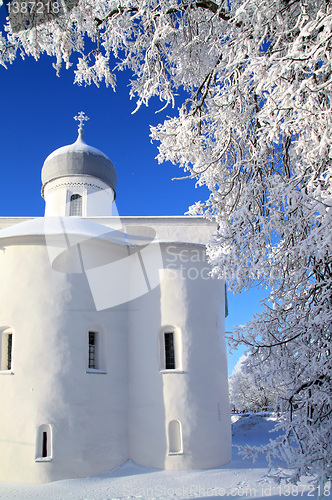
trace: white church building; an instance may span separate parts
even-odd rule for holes
[[[85,477],[104,472],[131,460],[141,465],[164,469],[183,470],[210,468],[226,464],[231,460],[231,436],[224,323],[227,305],[224,281],[210,278],[205,256],[205,246],[216,227],[215,223],[199,217],[118,217],[114,204],[117,176],[113,164],[105,154],[84,142],[82,124],[85,116],[79,113],[79,136],[73,144],[59,148],[47,157],[42,168],[42,195],[45,200],[45,216],[37,218],[0,218],[0,481],[42,483],[66,478]]]

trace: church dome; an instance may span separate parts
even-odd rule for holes
[[[103,153],[99,150],[86,144],[82,137],[84,129],[80,128],[77,140],[72,144],[61,147],[50,154],[46,159],[43,165],[42,174],[43,191],[46,184],[51,181],[63,177],[85,175],[94,177],[100,179],[115,191],[117,180],[117,176],[115,168],[110,159]]]

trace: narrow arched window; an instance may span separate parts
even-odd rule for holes
[[[182,453],[182,440],[181,425],[179,421],[177,420],[173,420],[169,422],[168,429],[168,438],[169,454],[175,454]]]
[[[1,333],[0,342],[0,371],[10,371],[12,368],[12,352],[13,338],[13,334],[11,330],[6,330]]]
[[[82,196],[78,194],[72,194],[70,198],[70,216],[82,216]]]

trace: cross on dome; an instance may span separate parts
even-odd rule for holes
[[[88,118],[83,111],[81,111],[77,114],[79,115],[74,116],[74,119],[77,121],[79,121],[79,125],[78,130],[79,132],[83,132],[83,122],[89,120],[89,116]]]

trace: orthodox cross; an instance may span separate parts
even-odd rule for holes
[[[82,130],[83,132],[83,122],[89,120],[89,116],[88,118],[83,111],[80,111],[77,116],[74,116],[74,119],[77,121],[79,121],[79,131]]]

